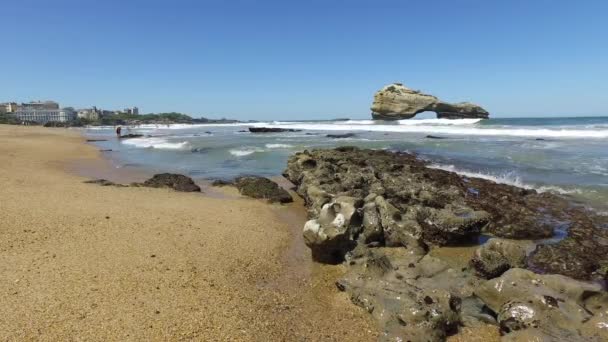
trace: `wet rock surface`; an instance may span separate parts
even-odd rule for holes
[[[605,217],[597,216],[559,196],[463,176],[450,172],[431,168],[411,154],[342,147],[330,150],[315,150],[298,153],[290,158],[284,176],[296,185],[296,192],[304,198],[310,219],[305,225],[303,234],[315,260],[327,263],[345,262],[348,272],[337,284],[339,289],[348,293],[353,303],[364,308],[376,318],[386,340],[440,341],[464,328],[495,326],[501,329],[504,339],[546,338],[573,340],[603,340],[607,296],[601,286],[587,281],[604,279],[608,256]],[[430,249],[477,245],[482,235],[494,236],[473,252],[468,267],[455,269],[443,260],[429,254]],[[569,235],[563,240],[546,245],[543,239],[552,237],[555,229],[563,230],[565,226]],[[552,320],[560,320],[552,326]],[[559,273],[542,275],[536,273]]]
[[[234,184],[242,195],[254,198],[265,199],[272,203],[276,202],[281,203],[288,203],[293,201],[293,199],[289,193],[285,189],[281,188],[278,184],[267,178],[255,176],[245,176],[243,177],[239,177],[234,180]]]

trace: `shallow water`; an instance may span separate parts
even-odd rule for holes
[[[275,176],[282,172],[290,154],[307,149],[352,145],[367,148],[396,150],[413,152],[430,162],[432,166],[457,172],[472,177],[479,177],[538,190],[556,192],[570,196],[601,211],[607,211],[608,195],[608,117],[572,118],[538,119],[529,118],[481,120],[475,119],[456,120],[438,119],[402,120],[393,122],[365,120],[328,121],[270,122],[241,124],[209,125],[144,125],[137,127],[124,127],[123,133],[142,133],[147,137],[117,141],[111,127],[93,127],[86,130],[87,136],[109,140],[95,143],[102,149],[113,149],[106,153],[118,168],[133,166],[151,170],[179,172],[200,179],[231,178],[244,174]],[[253,134],[246,131],[250,126],[300,129],[300,132]],[[342,139],[327,138],[326,134],[339,134],[354,132],[354,137]],[[426,135],[432,135],[442,139],[431,139]]]

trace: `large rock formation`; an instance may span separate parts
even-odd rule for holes
[[[442,341],[464,327],[468,329],[487,328],[502,332],[506,341],[534,340],[605,341],[608,324],[608,294],[600,284],[608,278],[608,217],[598,215],[557,195],[529,190],[431,168],[411,154],[376,150],[363,150],[353,147],[299,152],[290,158],[284,176],[295,184],[297,193],[304,198],[310,218],[303,229],[304,239],[316,261],[334,263],[343,261],[347,272],[337,282],[338,289],[347,293],[353,303],[364,308],[379,322],[383,340]],[[554,228],[567,229],[569,235],[561,241],[548,242],[542,238],[553,237]],[[458,251],[481,243],[485,238],[482,234],[495,236],[463,258]]]
[[[400,83],[394,83],[384,87],[375,94],[373,103],[371,109],[373,118],[384,120],[396,120],[413,118],[416,114],[427,111],[436,112],[438,118],[456,119],[471,118],[480,118],[485,119],[489,118],[489,113],[481,107],[475,104],[464,102],[453,104],[440,101],[437,97],[407,88]]]

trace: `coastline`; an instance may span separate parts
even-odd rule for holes
[[[345,294],[338,292],[333,283],[344,270],[339,266],[316,265],[311,262],[310,253],[301,241],[300,231],[305,217],[301,200],[289,206],[280,207],[255,200],[242,198],[234,193],[185,194],[162,189],[101,187],[83,183],[85,174],[95,176],[103,174],[114,180],[132,180],[146,177],[131,170],[116,171],[79,132],[57,128],[25,127],[0,125],[0,162],[5,166],[0,171],[2,194],[0,254],[2,292],[0,296],[5,304],[0,310],[0,337],[7,340],[70,339],[113,340],[201,339],[212,340],[372,340],[377,337],[375,324],[363,310],[351,304]]]

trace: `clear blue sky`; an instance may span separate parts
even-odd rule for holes
[[[608,1],[515,0],[375,1],[333,1],[329,0],[283,1],[118,1],[56,0],[52,1],[0,0],[2,15],[0,38],[3,48],[0,58],[0,101],[15,100],[56,99],[66,106],[83,107],[93,105],[110,109],[136,105],[146,112],[178,111],[200,116],[246,119],[312,119],[342,117],[368,118],[373,93],[386,83],[401,81],[410,87],[434,94],[447,101],[469,100],[481,104],[495,116],[608,115]]]

